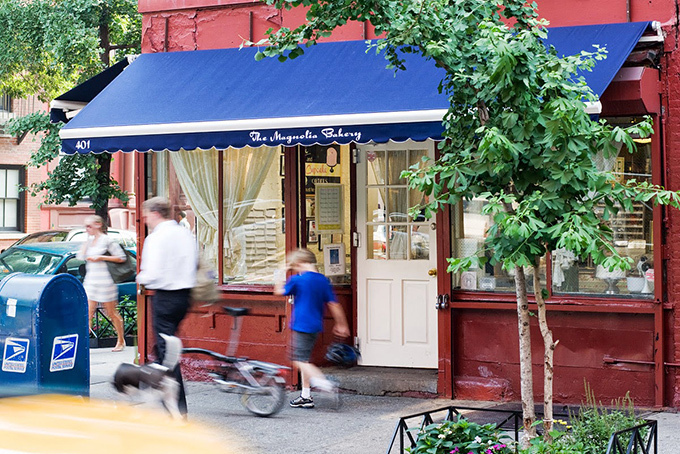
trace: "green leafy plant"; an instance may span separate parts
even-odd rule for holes
[[[128,335],[137,335],[137,301],[129,297],[129,295],[124,295],[121,301],[118,306],[119,311],[123,317],[124,323],[125,333]]]
[[[514,442],[500,433],[495,424],[489,424],[481,425],[470,421],[460,415],[457,420],[428,425],[419,432],[415,447],[408,448],[407,452],[414,454],[508,454],[513,453]]]
[[[582,454],[601,454],[606,452],[609,440],[614,433],[646,422],[635,415],[633,400],[628,393],[622,398],[617,399],[612,402],[612,408],[608,409],[596,400],[590,385],[585,382],[586,402],[581,405],[578,414],[570,416],[572,426],[571,435],[574,441],[583,444]],[[647,435],[643,431],[643,438]]]
[[[572,426],[568,426],[566,422],[561,420],[554,420],[553,429],[548,433],[549,437],[536,437],[530,440],[529,446],[519,450],[519,454],[583,454],[583,443],[575,440],[569,430]],[[544,425],[543,421],[539,420],[534,425]]]
[[[137,336],[137,302],[125,294],[119,303],[118,308],[119,312],[123,319],[124,325],[124,330],[126,335]],[[95,337],[100,339],[116,337],[116,333],[112,323],[109,318],[102,313],[95,313],[93,324],[93,333],[90,333],[91,337]]]

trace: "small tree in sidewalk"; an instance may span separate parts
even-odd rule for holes
[[[435,162],[424,162],[404,173],[411,185],[429,194],[429,202],[412,210],[431,216],[436,210],[478,197],[488,201],[482,212],[494,219],[482,248],[475,256],[449,259],[449,272],[460,272],[489,262],[514,271],[519,329],[521,389],[526,442],[536,434],[533,392],[529,304],[525,270],[537,269],[542,257],[557,249],[564,249],[609,269],[630,269],[630,259],[621,257],[612,244],[612,232],[607,220],[621,209],[632,212],[634,200],[679,207],[680,195],[649,183],[632,180],[619,182],[613,174],[600,170],[595,163],[596,156],[616,157],[619,143],[630,152],[636,148],[630,134],[645,137],[653,132],[649,119],[622,129],[590,118],[583,104],[596,98],[576,72],[589,69],[606,56],[605,48],[562,58],[544,46],[547,22],[538,19],[536,5],[517,0],[490,2],[479,0],[354,1],[266,0],[279,7],[307,7],[307,22],[293,30],[285,28],[270,32],[267,39],[255,44],[267,46],[256,57],[277,56],[282,60],[300,57],[307,47],[349,21],[370,21],[381,38],[375,45],[395,69],[408,70],[402,55],[411,52],[432,60],[446,72],[439,88],[447,95],[451,105],[443,121],[445,141],[440,146],[440,156]],[[552,427],[553,352],[557,344],[547,323],[545,300],[547,296],[537,274],[533,273],[533,289],[544,350],[544,432],[548,437]]]

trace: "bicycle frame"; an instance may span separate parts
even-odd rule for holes
[[[248,314],[248,309],[224,307],[225,311],[235,319],[226,355],[202,348],[183,348],[183,354],[192,354],[205,355],[219,362],[219,370],[212,371],[210,375],[213,381],[219,385],[223,392],[242,394],[241,403],[249,411],[258,416],[266,417],[277,413],[282,407],[285,396],[285,380],[281,373],[284,369],[289,371],[289,367],[268,362],[233,356],[239,341],[241,325],[238,321],[240,317]],[[239,375],[234,378],[232,372]],[[260,403],[263,399],[264,404]]]

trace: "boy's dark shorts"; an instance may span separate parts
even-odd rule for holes
[[[308,333],[293,331],[292,334],[292,344],[291,361],[310,362],[311,353],[318,337],[319,333]]]

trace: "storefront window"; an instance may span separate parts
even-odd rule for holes
[[[301,203],[300,212],[305,214],[301,218],[299,229],[301,235],[300,243],[315,253],[320,274],[324,274],[335,284],[350,283],[351,273],[351,237],[350,194],[351,189],[350,178],[350,147],[346,145],[332,145],[330,146],[301,147],[301,158],[304,162],[304,193],[300,198]]]
[[[578,260],[572,252],[565,250],[552,251],[550,268],[553,294],[583,294],[607,297],[624,297],[651,298],[653,294],[653,248],[652,233],[653,219],[652,206],[642,202],[633,202],[634,209],[631,213],[622,210],[608,221],[613,231],[614,245],[622,256],[633,258],[633,267],[628,273],[617,270],[609,271],[600,266],[595,266],[590,259]],[[486,200],[479,198],[462,202],[452,209],[452,257],[465,257],[483,253],[483,244],[492,221],[490,217],[481,213]],[[621,149],[617,156],[606,159],[603,154],[596,157],[596,163],[601,170],[613,172],[620,181],[633,180],[652,182],[651,153],[651,139],[635,139],[636,149],[633,153]],[[455,289],[494,292],[515,291],[514,273],[505,271],[498,265],[487,264],[453,276],[453,284]],[[542,258],[538,273],[542,285],[546,286],[546,259]],[[533,268],[526,268],[528,291],[533,292],[532,274]],[[634,119],[617,119],[611,122],[627,127]]]
[[[168,197],[173,205],[177,220],[192,230],[196,238],[203,257],[217,271],[219,264],[219,236],[223,237],[222,261],[223,265],[222,283],[272,284],[275,270],[284,262],[284,247],[282,181],[279,172],[280,148],[261,147],[256,149],[250,148],[224,150],[221,154],[217,149],[150,153],[147,158],[147,197],[158,195]],[[223,176],[223,195],[219,192],[220,164]],[[220,202],[222,215],[222,232],[219,231]]]
[[[486,201],[480,197],[475,199],[461,202],[452,209],[452,257],[467,257],[483,254],[483,247],[486,237],[486,233],[492,222],[491,216],[481,213]],[[461,290],[496,292],[515,292],[514,271],[506,271],[499,264],[493,265],[487,262],[484,266],[472,268],[466,272],[454,274],[454,288]],[[528,291],[533,293],[533,267],[527,267],[525,271]],[[545,260],[541,260],[538,271],[541,284],[545,285],[546,279]]]
[[[223,155],[224,176],[223,183],[224,191],[222,199],[223,203],[224,249],[224,283],[273,284],[275,270],[281,266],[285,259],[285,245],[284,224],[282,163],[280,159],[282,148],[261,147],[259,148],[227,149]]]
[[[590,259],[577,260],[570,251],[562,250],[552,252],[552,289],[554,294],[593,294],[618,297],[623,296],[649,298],[653,297],[653,243],[652,239],[653,213],[651,204],[635,201],[633,212],[627,212],[622,209],[608,221],[612,229],[614,246],[621,256],[633,258],[633,268],[627,272],[616,270],[610,271],[600,266],[595,266]],[[620,182],[632,179],[652,183],[651,138],[635,139],[636,149],[632,154],[626,149],[621,149],[618,155],[607,159],[602,155],[598,156],[596,162],[600,170],[612,172]],[[618,119],[610,121],[625,127],[635,119]]]

